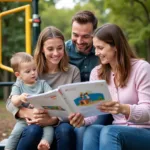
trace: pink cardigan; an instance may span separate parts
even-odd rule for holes
[[[113,124],[114,124],[130,126],[145,128],[150,128],[150,64],[147,62],[143,60],[131,59],[131,66],[132,64],[131,73],[127,84],[125,87],[121,88],[120,87],[116,88],[114,82],[114,76],[113,72],[111,72],[111,76],[110,83],[108,86],[109,89],[112,97],[112,100],[116,100],[120,102],[120,103],[129,104],[130,106],[130,114],[127,120],[123,114],[112,115],[114,119]],[[100,65],[94,68],[91,73],[90,77],[90,81],[96,80],[100,80],[98,78],[97,71],[100,67]],[[94,117],[89,117],[85,118],[85,125],[89,125],[93,123],[97,118],[97,116],[92,116]]]

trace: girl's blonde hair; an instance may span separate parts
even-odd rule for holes
[[[55,27],[51,26],[44,28],[42,32],[40,33],[37,43],[34,53],[34,58],[37,66],[37,70],[39,75],[44,73],[48,73],[48,67],[44,53],[42,51],[44,44],[44,42],[48,40],[48,39],[57,38],[58,38],[62,40],[64,44],[64,55],[59,64],[59,69],[64,72],[68,71],[69,61],[68,55],[67,54],[65,50],[65,45],[64,40],[65,40],[63,35],[60,30]]]

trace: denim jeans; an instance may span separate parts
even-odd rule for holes
[[[76,128],[74,129],[76,137],[76,150],[83,150],[83,139],[84,133],[87,127],[85,125],[84,127]],[[107,125],[112,124],[113,118],[111,114],[102,114],[104,115],[99,115],[97,119],[93,124],[98,124]]]
[[[70,125],[71,124],[65,123],[61,123],[60,125],[55,128],[55,133],[54,140],[51,147],[51,150],[82,150],[83,146],[83,137],[86,127],[75,128]],[[23,132],[21,138],[17,147],[17,150],[37,150],[37,147],[42,137],[43,131],[43,129],[39,126],[35,125],[31,125],[27,127],[26,127]],[[100,115],[96,121],[95,120],[94,124],[102,124],[104,125],[111,124],[112,120],[112,116],[107,114],[108,115]]]
[[[82,150],[83,148],[83,136],[86,129],[86,127],[82,127],[78,128],[74,128],[75,135],[76,139],[76,150]]]
[[[42,137],[43,131],[42,127],[41,127],[37,125],[29,125],[31,126],[26,126],[23,132],[19,142],[16,150],[37,150],[37,147]]]
[[[108,125],[112,124],[113,118],[111,114],[102,114],[100,115],[99,115],[97,119],[93,124],[107,125]]]
[[[51,150],[75,150],[75,137],[74,128],[70,125],[67,123],[61,123],[60,125],[55,128],[55,135],[54,140],[51,146]],[[37,150],[37,147],[42,137],[43,131],[43,130],[40,126],[36,125],[31,125],[27,127],[26,127],[23,132],[21,138],[17,147],[17,150]]]
[[[126,126],[112,125],[105,126],[99,125],[92,125],[88,127],[87,128],[84,134],[83,143],[83,150],[150,150],[150,129],[140,128],[130,127]]]

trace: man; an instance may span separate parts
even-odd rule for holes
[[[89,78],[91,70],[99,63],[99,60],[97,56],[95,56],[95,48],[93,47],[92,36],[93,31],[97,28],[97,19],[93,13],[89,11],[80,11],[75,14],[72,19],[72,31],[71,40],[70,40],[65,43],[66,45],[66,49],[68,53],[70,59],[70,63],[78,67],[80,71],[81,75],[81,80],[82,82],[87,81],[89,81]]]
[[[97,65],[99,64],[99,59],[96,55],[95,57],[95,49],[93,46],[93,39],[92,35],[94,31],[97,27],[98,20],[97,19],[93,13],[89,11],[79,11],[81,12],[77,12],[72,18],[72,31],[71,40],[66,41],[65,46],[66,44],[66,50],[68,54],[70,59],[70,63],[78,67],[80,71],[81,75],[81,80],[82,82],[87,81],[89,81],[89,78],[91,70]],[[83,135],[86,128],[87,127],[82,127],[78,128],[75,128],[76,142],[76,149],[78,150],[82,150],[83,144]],[[101,115],[97,120],[95,123],[98,124],[102,124],[106,125],[111,123],[112,121],[111,116],[109,115]]]

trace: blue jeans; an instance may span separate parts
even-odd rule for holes
[[[75,135],[76,141],[76,150],[82,150],[83,148],[83,136],[86,129],[86,127],[82,127],[78,128],[74,128]]]
[[[97,119],[93,124],[107,125],[108,125],[112,124],[113,118],[111,114],[101,114],[103,115],[99,115]]]
[[[82,150],[83,146],[83,137],[86,127],[75,128],[70,125],[67,123],[61,123],[60,125],[55,128],[55,131],[54,140],[51,147],[52,150],[76,150]],[[17,147],[17,150],[37,150],[37,147],[42,137],[43,131],[43,129],[39,126],[35,125],[31,125],[27,127],[26,127],[23,132],[21,138]],[[93,123],[96,124],[102,124],[104,125],[111,124],[112,120],[112,116],[110,115],[102,115],[98,117],[98,119]]]
[[[54,140],[51,146],[51,149],[54,150],[71,150],[69,149],[75,150],[75,137],[74,128],[70,125],[67,123],[61,123],[60,125],[55,128],[55,131]],[[37,150],[37,147],[42,137],[43,131],[43,130],[40,126],[36,125],[31,125],[27,127],[26,127],[23,132],[21,138],[17,147],[17,150]]]
[[[83,139],[84,133],[87,127],[85,125],[84,127],[76,128],[74,129],[76,138],[76,150],[83,150]],[[98,118],[93,124],[98,124],[107,125],[112,124],[113,118],[111,114],[102,114],[104,115],[99,115]]]
[[[150,129],[140,128],[130,127],[126,126],[112,125],[105,126],[99,125],[92,125],[88,127],[87,128],[84,134],[83,145],[83,150],[125,150],[150,150]]]

